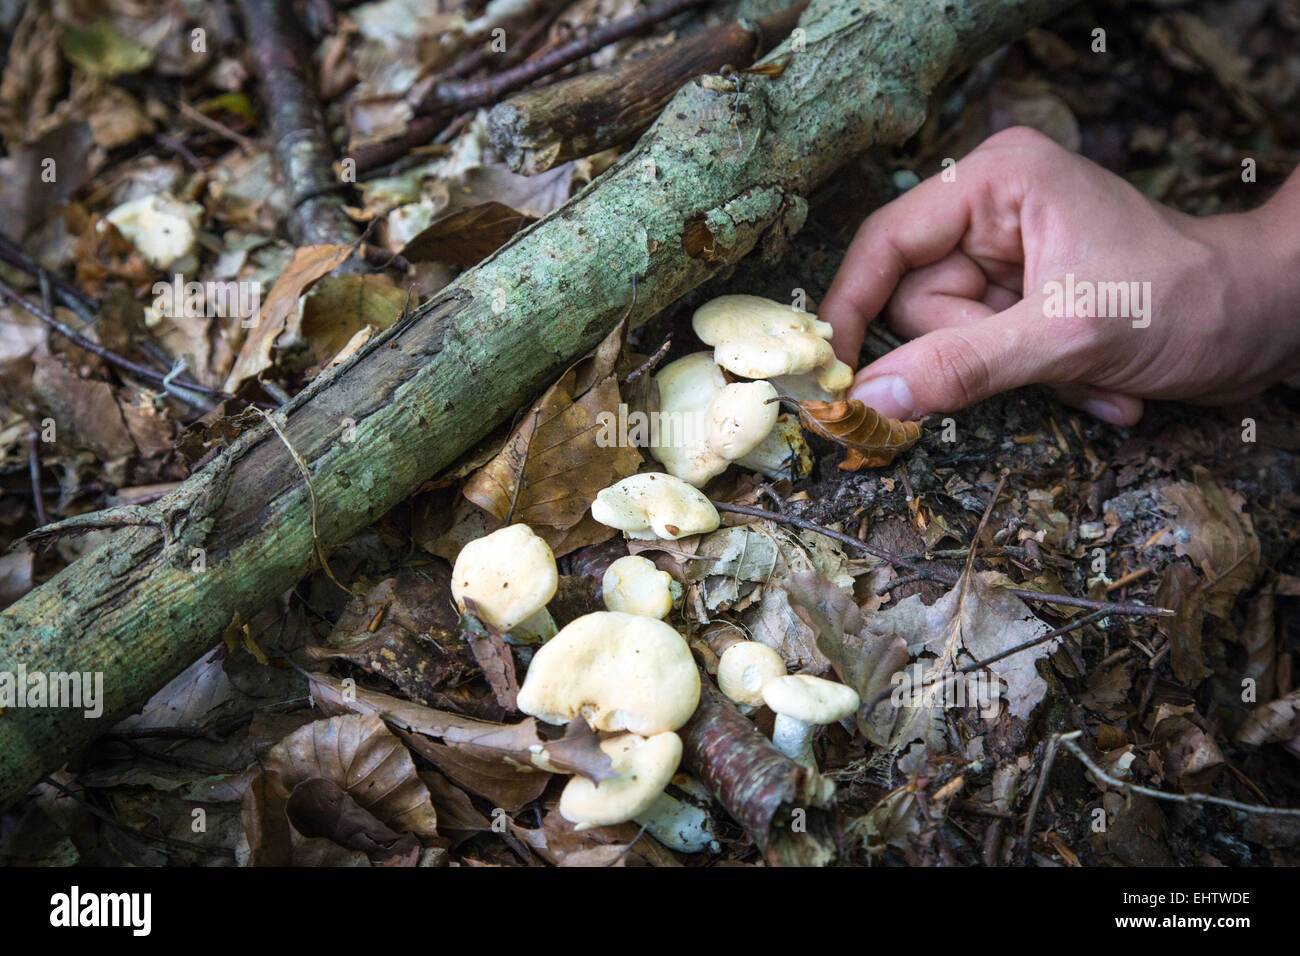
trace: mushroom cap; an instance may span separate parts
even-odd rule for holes
[[[166,269],[193,252],[204,212],[203,207],[196,203],[179,200],[166,193],[156,193],[125,202],[112,210],[105,217],[140,253],[147,263],[159,269]]]
[[[709,447],[727,462],[737,460],[756,448],[774,428],[780,411],[776,389],[766,381],[730,383],[719,391],[709,406]]]
[[[645,473],[630,476],[599,492],[591,508],[592,517],[599,522],[622,531],[630,538],[675,540],[686,536],[715,530],[720,525],[720,518],[712,503],[695,487],[672,475],[663,473]]]
[[[660,399],[658,428],[654,432],[651,453],[672,475],[698,487],[726,469],[729,463],[745,455],[759,444],[773,428],[779,413],[776,390],[767,382],[727,383],[710,352],[697,352],[670,363],[655,377]]]
[[[610,611],[582,615],[565,627],[535,654],[517,698],[518,710],[552,724],[564,724],[581,715],[593,729],[604,731],[627,730],[637,734],[650,735],[679,728],[690,718],[698,703],[701,680],[685,640],[669,625],[657,619]]]
[[[585,777],[574,775],[566,786],[561,796],[559,807],[562,817],[582,828],[617,824],[632,819],[647,810],[663,792],[675,773],[682,757],[682,742],[676,733],[664,732],[648,737],[628,734],[601,742],[601,749],[608,755],[618,776],[595,783]]]
[[[662,619],[671,611],[673,603],[672,575],[658,569],[652,561],[640,556],[629,555],[618,559],[610,564],[602,577],[602,593],[606,608],[611,611]]]
[[[860,698],[853,689],[843,684],[807,675],[790,675],[769,680],[762,688],[762,699],[775,713],[809,724],[825,724],[837,721],[853,713],[860,706]]]
[[[558,574],[556,562],[550,547],[525,524],[513,524],[466,544],[457,556],[452,573],[452,596],[463,612],[466,598],[475,602],[481,621],[508,632],[548,603],[558,588]]]
[[[749,640],[730,645],[723,653],[719,661],[717,673],[719,688],[731,701],[749,706],[757,706],[764,703],[763,688],[769,681],[786,676],[787,668],[780,654],[766,645],[756,641]]]
[[[738,375],[760,379],[808,372],[836,361],[829,340],[832,328],[829,324],[818,320],[815,315],[769,299],[746,295],[728,295],[713,299],[696,310],[693,317],[693,328],[698,337],[707,344],[714,346],[714,358],[717,364]]]

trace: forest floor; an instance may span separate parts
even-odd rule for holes
[[[729,472],[708,486],[709,497],[799,518],[960,575],[973,544],[973,598],[881,562],[779,520],[732,524],[674,547],[637,548],[683,583],[687,596],[672,618],[708,674],[717,668],[705,625],[730,620],[778,650],[792,668],[878,689],[860,635],[964,623],[962,665],[1084,616],[1088,609],[1043,602],[987,611],[996,585],[1173,609],[1173,617],[1101,616],[995,671],[1010,699],[989,717],[972,707],[941,708],[924,727],[868,720],[829,726],[817,740],[820,770],[838,785],[829,843],[839,864],[1300,865],[1300,818],[1258,811],[1300,805],[1300,382],[1237,406],[1210,409],[1154,401],[1134,428],[1106,426],[1030,387],[922,423],[921,439],[884,468],[842,471],[843,448],[812,435],[812,473],[791,482]],[[549,213],[614,159],[605,153],[526,180],[504,169],[472,119],[411,169],[348,194],[347,207],[390,263],[347,276],[301,275],[301,304],[272,347],[252,346],[234,322],[171,322],[146,312],[151,283],[178,270],[202,279],[274,282],[295,250],[255,84],[231,38],[190,66],[175,40],[190,25],[179,5],[162,4],[150,15],[72,31],[40,12],[10,13],[0,112],[9,175],[0,178],[7,240],[95,303],[93,328],[61,305],[57,315],[98,343],[163,373],[182,355],[191,380],[238,398],[183,400],[55,334],[15,305],[0,305],[0,544],[9,545],[44,522],[117,504],[146,502],[184,478],[227,416],[252,399],[272,406],[448,281],[464,263],[415,256],[416,237],[500,245],[509,235],[455,215],[492,201],[533,219]],[[674,854],[629,823],[578,831],[556,809],[565,778],[518,764],[530,744],[554,740],[517,713],[499,654],[465,639],[449,596],[449,566],[461,544],[499,524],[464,493],[506,444],[503,428],[452,475],[434,481],[329,558],[332,576],[319,571],[248,622],[232,621],[224,641],[0,819],[0,863],[226,865],[236,862],[463,865],[740,865],[764,861],[757,839],[713,804],[716,849]],[[904,147],[864,156],[811,199],[808,221],[777,268],[747,259],[629,334],[628,355],[669,361],[701,349],[690,328],[693,309],[717,295],[740,292],[786,302],[801,288],[814,312],[859,222],[871,210],[1007,125],[1032,125],[1175,207],[1200,216],[1258,206],[1300,159],[1300,4],[1289,0],[1081,5],[990,57],[943,92],[926,127]],[[328,123],[351,141],[394,125],[384,94],[398,67],[414,69],[454,17],[381,41],[406,8],[390,0],[355,8],[315,27]],[[589,520],[538,528],[560,558],[557,624],[599,607],[595,584],[628,544]],[[128,199],[165,192],[197,235],[176,261],[160,267],[102,218]],[[309,745],[331,717],[351,756],[395,752],[373,776],[410,800],[402,819],[356,804],[336,768]],[[100,532],[0,555],[0,606],[8,605],[104,538]],[[538,36],[541,47],[636,9],[631,1],[578,0]],[[81,172],[55,200],[24,197],[22,185],[51,151]],[[39,304],[41,284],[3,255],[0,281]],[[423,731],[374,719],[395,700],[419,705]],[[817,614],[849,594],[861,633]],[[338,702],[346,680],[382,703],[367,713]],[[872,326],[864,362],[897,344],[888,330]],[[287,780],[332,786],[287,805]],[[1054,738],[1071,731],[1104,780]],[[507,669],[524,675],[530,652],[513,648]],[[623,41],[616,54],[661,42],[661,38]],[[211,23],[212,38],[238,36],[231,25]],[[1193,802],[1206,793],[1247,808]],[[1105,28],[1106,55],[1093,53],[1097,27]],[[609,49],[572,70],[611,62]]]

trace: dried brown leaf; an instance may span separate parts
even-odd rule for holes
[[[255,377],[272,365],[272,351],[279,337],[285,332],[291,318],[297,319],[299,298],[316,282],[343,263],[353,251],[353,247],[346,245],[303,246],[297,250],[263,301],[224,385],[225,390],[233,392],[246,380]]]
[[[488,201],[468,208],[456,210],[438,217],[403,247],[400,254],[410,262],[436,261],[466,268],[473,266],[493,253],[516,233],[534,220],[510,207],[496,201]]]
[[[856,399],[833,402],[799,402],[800,419],[808,430],[847,449],[846,457],[839,465],[841,470],[852,471],[889,464],[898,454],[914,445],[920,436],[919,422],[886,418]]]
[[[1243,501],[1239,495],[1227,493],[1217,484],[1203,466],[1193,468],[1195,483],[1177,482],[1160,488],[1161,501],[1175,516],[1174,538],[1176,554],[1190,557],[1206,578],[1206,612],[1227,621],[1237,594],[1253,585],[1259,565],[1260,547],[1250,516],[1242,511]]]

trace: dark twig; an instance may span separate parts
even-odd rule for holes
[[[234,399],[233,395],[217,389],[197,384],[182,387],[174,384],[167,375],[139,364],[117,354],[80,334],[17,292],[5,283],[0,282],[0,298],[7,299],[22,308],[81,348],[98,356],[107,362],[159,386],[180,400],[192,406],[207,410],[209,405],[193,393],[199,392],[223,399]]]
[[[629,384],[658,365],[667,354],[671,347],[673,337],[669,335],[657,350],[639,366],[630,372],[621,380],[620,384]]]
[[[334,152],[319,102],[310,79],[310,56],[302,41],[303,31],[288,0],[242,0],[244,30],[252,53],[279,162],[291,205],[289,228],[294,241],[302,245],[351,244],[358,240],[357,228],[345,211],[342,197],[335,191],[339,184],[332,167]],[[350,260],[340,271],[361,268]]]
[[[597,29],[539,57],[481,80],[436,85],[421,99],[412,105],[417,115],[458,111],[484,105],[507,93],[554,72],[617,41],[641,32],[688,9],[705,4],[709,0],[666,0],[662,3]]]
[[[28,438],[29,450],[29,469],[32,493],[38,527],[42,527],[48,523],[48,519],[43,498],[40,481],[41,477],[41,467],[39,447],[39,432],[34,426],[29,432]]]
[[[603,27],[537,57],[481,80],[423,83],[414,90],[413,117],[402,134],[361,146],[353,154],[358,175],[395,161],[413,149],[429,142],[446,124],[450,115],[468,111],[490,104],[504,95],[550,74],[606,46],[693,7],[704,4],[709,0],[669,0],[662,4]],[[472,69],[480,65],[475,54],[470,55]]]
[[[949,570],[932,566],[924,566],[840,532],[835,531],[805,519],[755,508],[713,501],[718,511],[762,518],[816,532],[848,546],[915,573],[925,580],[935,580],[951,586],[958,582],[960,575]],[[1062,594],[1054,594],[1024,589],[1008,588],[1002,589],[1022,599],[1084,608],[1109,614],[1135,616],[1171,616],[1175,613],[1168,609],[1136,604],[1103,602]]]
[[[1108,613],[1100,610],[1074,620],[1049,631],[1031,640],[1012,647],[982,660],[976,661],[943,675],[942,679],[945,683],[980,669],[1005,658],[1032,648],[1101,619]],[[891,687],[880,692],[870,699],[860,711],[860,720],[864,722],[869,719],[875,708],[884,700],[894,693],[895,688]],[[937,681],[924,681],[920,686],[925,687],[933,684]]]

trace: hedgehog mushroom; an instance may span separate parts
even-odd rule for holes
[[[630,476],[599,492],[591,508],[592,517],[598,522],[623,531],[626,537],[634,539],[664,539],[671,540],[715,530],[721,524],[718,512],[711,502],[695,487],[672,475],[661,473],[644,473]]]
[[[714,299],[697,309],[693,318],[693,330],[702,341],[714,347],[714,358],[717,364],[739,376],[752,379],[767,379],[783,394],[798,400],[838,400],[852,381],[852,369],[836,359],[829,340],[833,328],[812,314],[765,298],[746,295],[728,295]]]
[[[698,487],[725,470],[730,463],[752,452],[772,431],[779,414],[776,389],[767,382],[741,382],[728,384],[710,352],[697,352],[672,362],[655,376],[660,398],[659,423],[650,452],[671,474]]]
[[[534,655],[517,698],[518,709],[545,722],[563,725],[580,715],[594,730],[610,732],[624,730],[646,737],[677,729],[687,722],[699,702],[700,678],[686,641],[670,625],[656,619],[617,612],[607,611],[587,614],[568,624]]]
[[[544,640],[555,634],[555,624],[546,607],[558,588],[558,568],[550,547],[525,524],[513,524],[467,543],[457,556],[452,573],[451,594],[462,614],[467,608],[467,601],[473,601],[475,616],[485,623],[524,641]]]
[[[851,687],[809,675],[789,675],[767,681],[762,688],[763,701],[777,714],[772,739],[777,749],[798,763],[815,770],[816,766],[811,747],[812,736],[817,726],[833,723],[853,713],[860,704],[859,696]]]

